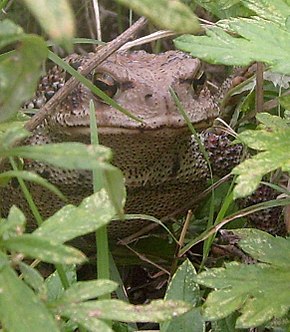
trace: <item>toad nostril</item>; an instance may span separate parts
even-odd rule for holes
[[[151,94],[146,94],[145,96],[145,100],[147,100],[151,98],[152,98],[153,95]]]

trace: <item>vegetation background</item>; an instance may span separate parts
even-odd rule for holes
[[[23,126],[28,117],[18,110],[33,94],[47,58],[68,70],[74,76],[78,75],[55,55],[64,56],[73,51],[91,50],[97,42],[96,17],[97,1],[33,0],[13,1],[1,0],[0,8],[0,157],[9,159],[12,169],[0,175],[1,186],[16,177],[40,226],[31,233],[25,232],[26,220],[21,210],[13,205],[8,216],[2,217],[0,226],[0,319],[3,331],[129,331],[153,328],[147,321],[158,323],[161,331],[254,331],[289,331],[290,280],[289,237],[276,237],[255,229],[241,228],[233,221],[239,217],[275,206],[286,206],[290,203],[288,189],[279,182],[268,184],[269,174],[287,183],[290,165],[289,88],[290,2],[286,0],[236,1],[232,0],[214,1],[122,0],[104,2],[101,7],[103,41],[108,41],[120,34],[137,15],[144,15],[151,20],[146,35],[158,28],[172,30],[180,35],[173,40],[159,41],[146,46],[148,51],[159,52],[174,46],[209,63],[231,66],[245,66],[257,61],[257,77],[251,76],[232,91],[230,96],[242,94],[231,115],[230,125],[239,133],[238,140],[256,153],[234,169],[235,183],[216,193],[217,200],[222,200],[219,211],[208,216],[202,230],[200,219],[193,223],[193,234],[176,247],[174,238],[158,239],[161,244],[155,254],[164,257],[165,250],[173,272],[163,300],[153,300],[148,304],[130,304],[116,281],[121,282],[113,262],[110,268],[106,226],[116,215],[121,214],[125,199],[125,189],[121,172],[110,164],[112,155],[110,149],[100,146],[92,129],[92,148],[74,143],[40,146],[16,146],[29,133]],[[90,169],[95,175],[95,193],[77,207],[68,205],[46,220],[42,220],[25,185],[26,180],[41,184],[61,196],[59,191],[40,176],[20,170],[17,158],[28,158],[50,163],[58,167]],[[210,250],[214,244],[215,234],[230,223],[233,234],[239,239],[237,246],[248,256],[253,257],[252,264],[226,261],[224,257],[216,262],[216,267],[205,268],[211,261]],[[77,276],[78,266],[86,261],[84,253],[64,243],[78,237],[95,231],[98,239],[97,278],[89,281]],[[258,187],[262,179],[274,190],[281,194],[280,198],[257,204],[242,210],[233,210],[233,200],[248,196]],[[203,245],[199,263],[181,257],[202,241]],[[40,272],[40,262],[53,264],[53,270],[44,276]],[[259,74],[263,63],[264,73],[262,106]],[[287,209],[285,207],[285,222],[289,229]],[[98,174],[102,174],[104,181],[98,182]],[[120,299],[110,297],[113,291]],[[78,76],[82,83],[87,84],[84,78]],[[210,197],[209,204],[215,204]]]

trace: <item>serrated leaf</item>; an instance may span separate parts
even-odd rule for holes
[[[276,0],[272,1],[266,0],[258,0],[260,1],[252,0],[242,0],[241,2],[247,7],[256,13],[256,14],[265,19],[268,20],[275,22],[279,24],[284,25],[287,18],[290,14],[290,7],[285,1],[281,0]]]
[[[0,151],[3,156],[17,156],[22,158],[33,159],[47,163],[54,166],[69,169],[94,169],[98,168],[111,170],[116,168],[106,163],[112,156],[110,149],[100,145],[96,146],[73,142],[65,142],[63,143],[40,145],[15,147],[9,150],[4,150]]]
[[[203,0],[199,0],[194,2],[198,4],[213,14],[220,19],[225,18],[239,16],[245,17],[249,16],[253,14],[253,12],[249,10],[242,4],[240,0],[229,0],[213,1]]]
[[[47,332],[59,332],[58,327],[51,314],[28,286],[20,280],[16,274],[11,268],[10,266],[7,266],[0,271],[0,283],[1,287],[0,298],[0,318],[2,326],[6,331],[13,332],[40,332],[38,331]]]
[[[12,117],[20,107],[22,103],[30,98],[33,94],[36,88],[37,83],[41,73],[41,65],[47,56],[47,47],[42,38],[34,35],[23,35],[20,40],[20,44],[15,53],[4,59],[0,63],[0,106],[1,110],[0,115],[0,121],[5,121]]]
[[[162,28],[167,29],[174,31],[178,33],[195,33],[200,30],[200,26],[197,18],[191,9],[180,1],[178,0],[157,0],[159,1],[151,0],[145,0],[141,1],[137,0],[116,0],[120,3],[127,6],[135,11],[140,15],[145,16],[150,19],[153,23]]]
[[[52,39],[58,43],[60,43],[64,46],[71,46],[71,40],[74,35],[74,19],[72,10],[68,1],[66,0],[49,0],[51,1],[41,0],[36,1],[32,0],[23,0],[27,6],[37,19],[42,27],[50,37]]]
[[[246,160],[232,170],[232,174],[239,175],[236,179],[237,184],[234,190],[234,198],[244,197],[252,193],[256,189],[264,175],[276,169],[281,168],[281,170],[286,172],[290,170],[290,157],[289,153],[290,149],[290,128],[284,129],[276,128],[275,130],[269,131],[264,129],[260,130],[246,130],[239,135],[240,140],[253,149],[260,151],[258,154]]]
[[[165,300],[181,300],[186,302],[194,307],[201,301],[201,297],[198,284],[194,282],[194,278],[196,274],[194,267],[190,261],[186,260],[177,270],[172,279],[169,285],[165,296]],[[202,317],[200,312],[200,308],[191,308],[193,309],[181,316],[176,318],[170,322],[166,322],[161,325],[161,332],[190,331],[202,332],[205,331],[205,322]]]
[[[90,233],[107,224],[115,214],[115,210],[111,203],[105,190],[104,189],[84,199],[78,208],[72,205],[67,205],[64,207],[51,217],[46,220],[40,227],[33,232],[34,236],[44,237],[48,239],[52,239],[56,242],[61,243],[74,239],[76,237]]]
[[[94,299],[98,297],[103,295],[108,294],[116,290],[118,286],[118,284],[110,280],[105,280],[99,279],[97,280],[78,282],[74,284],[68,289],[64,293],[60,300],[61,304],[65,302],[69,304],[82,302],[86,300]]]
[[[257,229],[233,229],[233,233],[238,235],[241,239],[238,244],[242,249],[244,251],[253,257],[253,258],[262,262],[268,263],[278,267],[287,268],[287,266],[290,270],[290,238],[275,237],[267,233]]]
[[[290,274],[289,268],[285,269],[263,264],[247,265],[234,262],[227,264],[225,268],[214,268],[200,274],[195,278],[197,282],[208,287],[217,289],[209,294],[203,308],[203,312],[205,319],[212,320],[222,319],[236,310],[240,310],[243,314],[238,318],[236,327],[243,328],[258,326],[270,320],[274,317],[280,318],[288,312],[290,305],[290,291],[288,286],[289,282]]]
[[[183,314],[190,310],[191,306],[181,301],[175,301],[153,300],[150,304],[144,305],[132,305],[119,300],[111,300],[90,301],[83,303],[73,304],[69,306],[59,307],[58,309],[60,314],[66,317],[72,317],[78,315],[86,315],[86,317],[93,317],[96,319],[113,320],[127,322],[160,322],[168,320]]]
[[[284,46],[289,44],[290,38],[290,31],[283,27],[273,22],[255,17],[257,18],[241,18],[219,21],[217,25],[206,30],[207,36],[198,36],[186,35],[178,37],[174,42],[177,48],[190,53],[194,56],[211,63],[217,64],[234,65],[241,65],[245,66],[254,61],[259,61],[268,64],[272,70],[284,74],[290,74],[290,65],[287,60],[290,49]],[[224,29],[229,32],[225,32]],[[239,35],[239,37],[234,36]]]
[[[85,260],[85,256],[78,250],[74,248],[57,243],[54,241],[39,237],[33,234],[24,234],[1,242],[1,246],[5,248],[10,251],[14,251],[19,252],[29,257],[39,259],[48,263],[57,264],[74,264],[83,263]]]

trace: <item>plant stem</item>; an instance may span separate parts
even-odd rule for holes
[[[20,187],[27,202],[36,221],[38,226],[40,226],[42,223],[42,218],[39,212],[37,207],[34,202],[32,197],[23,179],[17,177]],[[12,157],[10,157],[9,160],[12,167],[14,171],[18,171],[18,167],[17,167],[16,163]]]
[[[103,226],[96,231],[97,255],[97,271],[99,279],[110,279],[109,258],[109,247],[108,242],[107,227]],[[95,108],[92,99],[90,102],[90,118],[91,140],[91,144],[98,145],[99,143],[97,132],[97,124],[95,112]],[[94,192],[98,191],[103,187],[104,183],[103,178],[103,174],[98,170],[93,170],[93,180]],[[107,294],[99,298],[108,299],[110,298],[110,294]]]

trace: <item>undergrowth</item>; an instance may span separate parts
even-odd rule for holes
[[[11,164],[11,170],[3,170],[0,176],[2,194],[5,195],[5,186],[12,178],[17,180],[39,226],[31,232],[26,231],[26,218],[15,202],[7,216],[2,216],[0,227],[0,319],[3,331],[132,331],[137,329],[136,322],[159,322],[161,331],[241,331],[259,326],[259,331],[289,331],[289,261],[290,238],[275,237],[255,229],[236,228],[231,230],[235,243],[248,258],[252,256],[251,265],[244,262],[222,262],[219,267],[205,269],[209,252],[218,231],[237,218],[274,206],[285,206],[290,203],[288,190],[277,184],[271,186],[282,194],[281,198],[240,210],[231,210],[234,200],[251,194],[269,173],[288,174],[290,166],[289,85],[290,66],[288,59],[290,35],[288,18],[290,13],[290,4],[287,0],[250,1],[220,1],[218,7],[216,2],[196,1],[187,6],[184,2],[120,0],[115,3],[121,13],[120,4],[130,6],[136,13],[147,16],[157,25],[184,34],[173,40],[176,47],[210,63],[240,66],[256,61],[265,64],[264,96],[266,108],[257,116],[255,110],[256,80],[252,77],[231,91],[232,95],[243,94],[232,114],[231,123],[239,132],[237,140],[257,153],[243,162],[232,171],[237,185],[225,188],[217,199],[221,201],[219,213],[212,215],[212,222],[202,229],[198,228],[175,248],[174,239],[170,238],[176,251],[171,276],[164,299],[154,300],[149,304],[133,305],[128,303],[115,280],[120,280],[120,275],[110,273],[110,257],[106,227],[114,219],[124,219],[125,187],[121,171],[111,164],[113,151],[98,144],[95,112],[91,104],[91,128],[92,138],[90,146],[80,143],[65,143],[29,146],[16,145],[30,134],[22,127],[29,118],[18,111],[33,94],[42,71],[42,64],[48,58],[61,66],[107,102],[132,117],[121,107],[52,52],[48,45],[57,45],[70,52],[75,42],[96,43],[93,39],[74,40],[74,14],[67,1],[22,1],[49,38],[47,43],[42,36],[25,32],[18,24],[19,17],[15,14],[14,21],[6,18],[5,10],[14,12],[12,1],[1,0],[0,6],[2,10],[0,24],[0,156]],[[78,207],[68,204],[46,220],[42,220],[25,182],[33,182],[43,186],[65,200],[61,192],[41,176],[22,170],[18,158],[35,160],[66,169],[85,169],[93,172],[94,193],[83,201]],[[66,242],[93,232],[97,235],[97,275],[90,281],[77,280],[77,269],[88,259],[83,253]],[[193,263],[183,256],[199,242],[204,242],[202,262],[197,273]],[[216,19],[215,23],[203,25],[203,33],[192,35],[201,29],[193,10],[203,7]],[[54,265],[53,272],[44,277],[39,270],[40,261]],[[112,299],[112,292],[123,299]],[[264,112],[271,107],[272,114]]]

